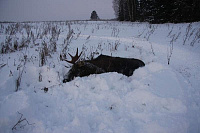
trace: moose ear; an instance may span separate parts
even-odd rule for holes
[[[79,67],[81,67],[85,65],[85,62],[83,61],[81,61],[77,63]]]

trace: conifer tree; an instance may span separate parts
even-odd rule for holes
[[[99,18],[96,12],[97,11],[93,11],[91,14],[91,15],[90,19],[93,20],[99,20]]]
[[[123,21],[140,21],[154,23],[166,23],[170,22],[174,23],[187,22],[191,22],[200,21],[200,0],[113,0],[113,7],[118,20]]]

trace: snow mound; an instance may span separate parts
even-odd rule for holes
[[[0,133],[81,133],[175,133],[200,132],[199,128],[200,122],[200,93],[199,88],[200,84],[199,39],[199,23],[183,24],[163,24],[157,25],[145,23],[107,22],[102,21],[100,22],[77,21],[73,22],[48,22],[26,23],[2,23],[0,30],[2,34],[0,36],[0,49],[7,45],[4,50],[10,50],[11,53],[2,53],[0,56]],[[60,54],[66,54],[66,59],[70,59],[67,53],[75,54],[77,48],[82,51],[81,59],[87,59],[96,58],[99,54],[128,58],[136,58],[145,62],[145,66],[135,70],[132,76],[128,77],[115,72],[99,74],[95,74],[85,77],[77,77],[70,82],[62,83],[63,77],[70,69],[70,65],[65,62],[60,60]],[[44,60],[42,60],[42,50],[47,50]],[[21,81],[17,91],[16,81],[21,78]],[[10,36],[12,27],[16,34]],[[19,51],[12,51],[17,48]],[[16,47],[16,43],[21,46]]]
[[[144,132],[152,133],[159,132],[172,132],[185,131],[187,128],[187,122],[184,115],[187,111],[187,108],[181,100],[182,96],[180,92],[180,85],[174,73],[169,69],[157,63],[151,63],[143,68],[140,68],[134,72],[133,76],[129,77],[116,73],[108,73],[95,75],[91,75],[87,77],[80,78],[76,78],[72,81],[62,85],[63,86],[56,86],[52,88],[46,93],[42,90],[30,87],[26,90],[22,90],[19,92],[13,94],[0,103],[2,116],[1,114],[1,125],[8,127],[10,123],[5,120],[5,118],[16,119],[17,111],[22,112],[26,116],[28,120],[35,124],[27,129],[21,131],[38,132],[87,132],[87,133],[98,132]],[[33,127],[33,131],[29,129]],[[29,91],[34,89],[34,92]],[[8,112],[5,110],[11,110]],[[26,95],[28,92],[29,96]]]

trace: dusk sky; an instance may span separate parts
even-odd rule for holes
[[[71,20],[83,20],[90,19],[91,12],[94,10],[97,12],[98,16],[102,19],[110,19],[115,18],[114,12],[112,6],[112,1],[114,0],[0,0],[0,21],[48,21]]]

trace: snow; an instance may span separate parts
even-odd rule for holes
[[[30,25],[32,33],[35,35],[36,41],[31,40],[27,47],[22,50],[0,55],[0,95],[0,132],[5,133],[9,133],[13,132],[20,133],[89,133],[118,133],[122,132],[127,133],[196,133],[200,132],[200,63],[199,59],[200,55],[200,40],[199,36],[200,26],[199,22],[188,24],[189,23],[177,24],[160,24],[136,23],[108,21],[73,21],[69,22],[54,22],[20,23],[23,28],[15,34],[10,36],[13,38],[12,42],[16,41],[21,42],[23,37],[28,38],[27,31],[22,25]],[[70,82],[62,83],[63,78],[70,69],[70,64],[59,59],[60,54],[64,46],[64,41],[72,28],[73,32],[69,40],[69,44],[65,52],[74,55],[77,47],[83,51],[81,58],[90,59],[92,54],[96,57],[101,54],[113,56],[139,59],[145,62],[145,66],[135,70],[133,76],[127,77],[118,73],[114,72],[99,74],[94,74],[87,77],[77,77]],[[46,58],[46,65],[40,66],[40,57],[39,53],[43,45],[44,40],[50,47],[51,41],[51,37],[53,33],[49,30],[46,35],[42,35],[47,27],[55,27],[61,30],[56,42],[57,52],[52,52]],[[0,49],[9,35],[5,29],[13,23],[2,23],[0,30]],[[22,72],[20,86],[16,92],[16,81]],[[17,124],[21,117],[25,120]],[[169,65],[168,61],[170,53],[171,55]],[[49,88],[46,92],[44,87]],[[36,39],[36,35],[41,36]],[[71,59],[68,55],[66,59]],[[173,47],[172,54],[170,52]],[[12,129],[16,124],[16,128]]]

